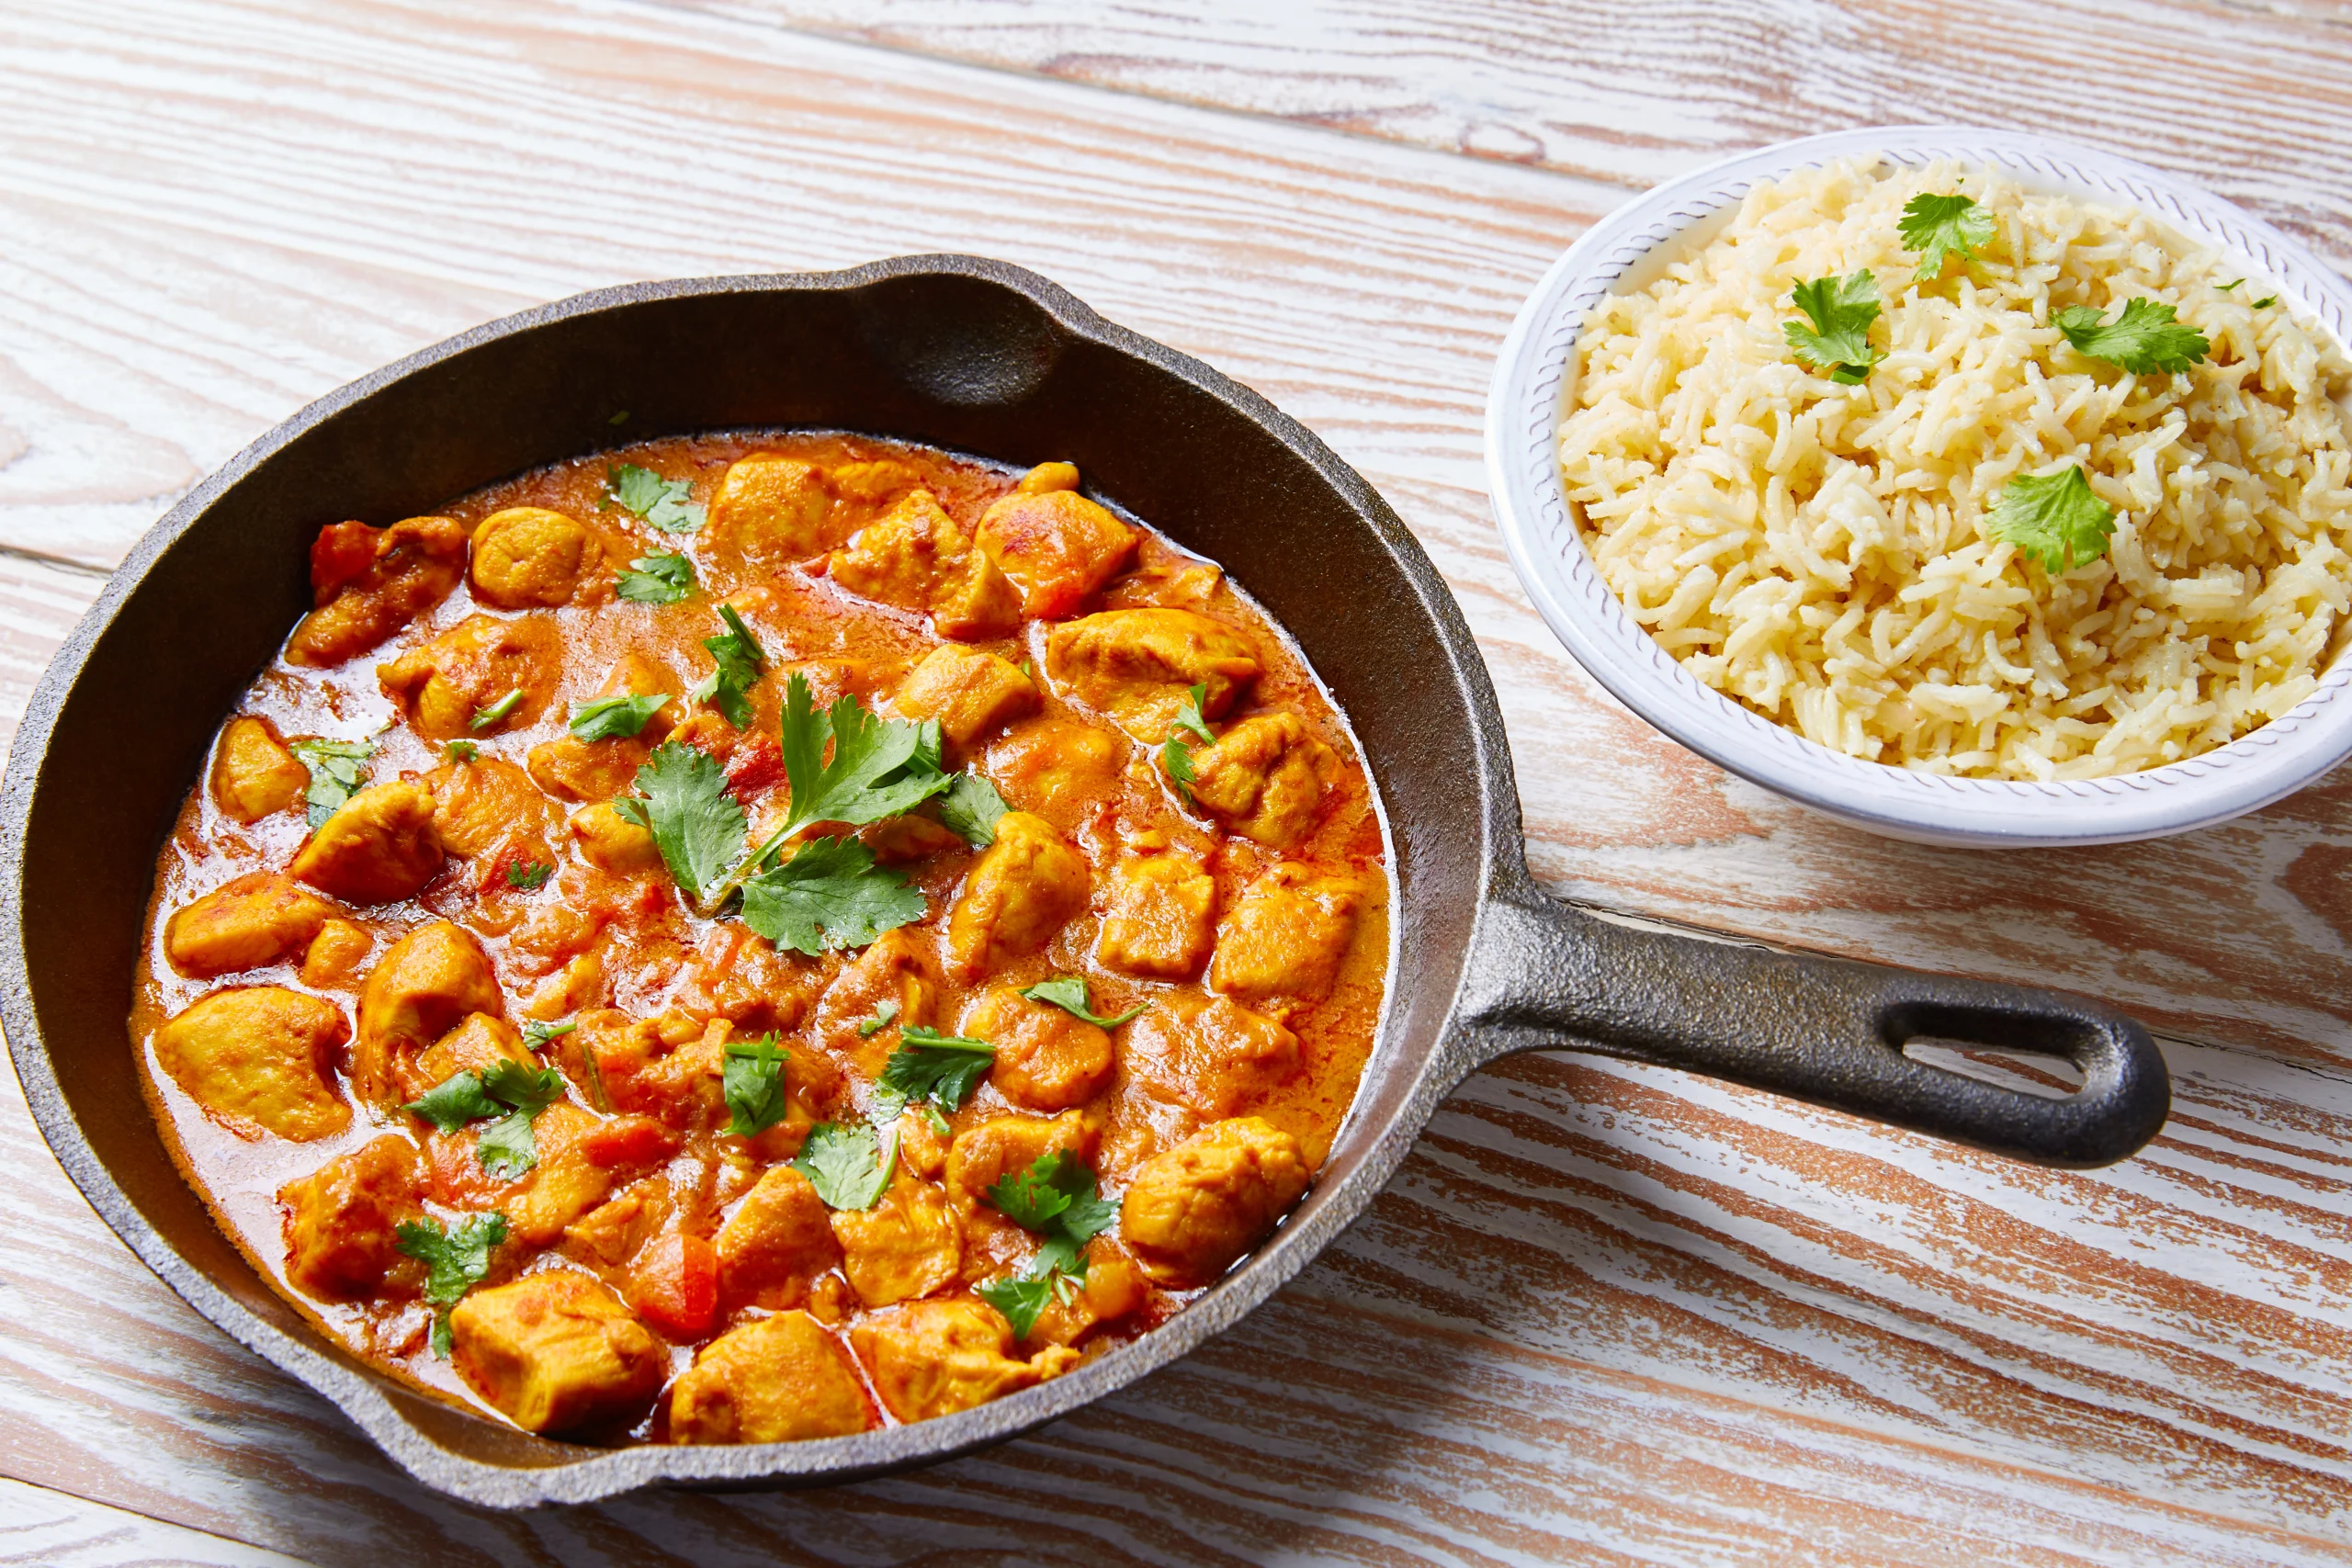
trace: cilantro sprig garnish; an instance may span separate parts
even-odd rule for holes
[[[524,891],[536,891],[543,887],[552,874],[553,867],[545,862],[512,863],[506,868],[504,881],[508,887]]]
[[[945,1115],[958,1110],[991,1068],[996,1047],[989,1041],[944,1034],[922,1025],[903,1026],[898,1045],[876,1080],[875,1114],[878,1122],[893,1121],[910,1107],[920,1108],[935,1131],[945,1134]]]
[[[1880,295],[1873,275],[1867,268],[1840,277],[1826,276],[1798,284],[1792,292],[1795,307],[1812,321],[1811,328],[1794,321],[1783,323],[1784,337],[1799,361],[1811,369],[1828,372],[1831,380],[1841,385],[1861,384],[1883,356],[1883,351],[1872,348],[1868,340],[1869,330],[1881,313]]]
[[[732,1114],[728,1133],[748,1138],[783,1121],[787,1110],[785,1072],[789,1054],[772,1032],[752,1041],[729,1043],[723,1048],[722,1095]]]
[[[725,772],[707,754],[673,739],[656,748],[635,775],[637,795],[616,798],[612,804],[617,814],[648,829],[674,880],[689,897],[697,899],[721,880],[741,854],[749,823],[742,807],[728,788]]]
[[[938,813],[942,823],[974,847],[984,848],[993,842],[996,826],[1010,807],[989,781],[970,771],[956,774],[939,798]]]
[[[556,1069],[533,1067],[512,1060],[502,1060],[485,1070],[458,1072],[403,1107],[445,1133],[455,1133],[474,1121],[496,1118],[478,1137],[477,1156],[486,1173],[501,1180],[515,1180],[538,1163],[532,1124],[539,1114],[563,1097],[563,1077]]]
[[[527,1020],[523,1023],[521,1032],[526,1044],[535,1050],[544,1050],[556,1040],[573,1032],[578,1027],[577,1021],[553,1021],[536,1020]]]
[[[379,750],[373,742],[307,739],[289,741],[288,750],[309,768],[310,779],[305,793],[307,825],[314,831],[366,784],[365,764]]]
[[[657,692],[639,694],[618,694],[571,705],[568,727],[571,735],[581,741],[635,738],[670,699],[669,694]]]
[[[397,1251],[427,1264],[429,1273],[423,1297],[435,1310],[430,1345],[435,1356],[446,1359],[451,1351],[450,1311],[470,1288],[488,1276],[492,1252],[508,1237],[508,1221],[502,1213],[493,1212],[469,1216],[452,1228],[431,1217],[401,1223],[395,1231]]]
[[[1996,501],[1989,522],[1992,537],[2009,544],[2053,575],[2097,559],[2107,553],[2114,525],[2114,510],[2093,493],[2083,468],[2077,463],[2048,476],[2019,475],[2007,482]]]
[[[780,719],[780,749],[790,788],[789,815],[778,839],[811,823],[836,821],[857,826],[904,813],[949,788],[955,778],[940,770],[938,726],[882,717],[865,709],[854,696],[844,695],[824,709],[817,708],[806,679],[796,673],[788,681]]]
[[[863,948],[888,931],[922,919],[928,908],[923,895],[902,875],[879,867],[870,848],[853,838],[820,838],[803,844],[789,860],[745,879],[741,885],[743,924],[778,946],[818,957],[829,949]]]
[[[1140,1004],[1115,1016],[1102,1017],[1091,1011],[1088,982],[1080,976],[1058,976],[1021,989],[1019,994],[1031,999],[1054,1006],[1084,1021],[1107,1030],[1132,1020],[1148,1010],[1148,1003]]]
[[[714,671],[687,694],[690,701],[716,707],[736,729],[746,729],[753,723],[749,694],[766,665],[764,651],[731,604],[720,604],[717,610],[726,627],[720,634],[703,639],[703,646],[714,658]]]
[[[860,1123],[820,1122],[810,1129],[800,1154],[790,1165],[808,1179],[829,1208],[835,1210],[862,1210],[873,1207],[888,1189],[896,1164],[898,1140],[895,1131],[885,1140],[872,1127]]]
[[[2076,351],[2116,366],[2133,375],[2184,372],[2207,358],[2211,343],[2200,331],[2177,321],[2176,307],[2145,299],[2127,299],[2115,321],[2103,321],[2100,310],[2087,306],[2072,306],[2059,311],[2052,321]]]
[[[478,733],[490,729],[509,717],[525,700],[525,693],[520,687],[512,689],[492,703],[479,707],[469,722],[469,730]]]
[[[689,595],[697,584],[691,558],[681,553],[657,553],[632,559],[616,580],[616,595],[623,600],[653,605],[662,605],[680,602]]]
[[[1176,784],[1187,804],[1192,802],[1191,786],[1196,778],[1191,750],[1179,737],[1179,730],[1192,733],[1204,743],[1214,743],[1216,737],[1208,728],[1203,711],[1206,699],[1206,684],[1203,682],[1191,686],[1173,718],[1161,750],[1163,769]]]
[[[1083,1247],[1096,1235],[1108,1229],[1117,1217],[1118,1204],[1099,1193],[1095,1175],[1070,1151],[1058,1150],[1039,1158],[1028,1169],[1002,1179],[986,1190],[989,1201],[1009,1218],[1042,1237],[1040,1249],[1020,1274],[978,1287],[977,1292],[1004,1314],[1018,1337],[1025,1337],[1050,1299],[1072,1300],[1086,1273]]]
[[[675,534],[693,534],[703,527],[707,517],[705,506],[685,500],[692,488],[689,479],[667,479],[640,465],[623,464],[608,469],[604,499],[639,517],[654,528]]]
[[[1920,194],[1905,205],[1897,228],[1904,247],[1920,254],[1917,278],[1929,282],[1939,277],[1950,256],[1969,257],[1991,241],[1996,229],[1992,214],[1965,195]]]

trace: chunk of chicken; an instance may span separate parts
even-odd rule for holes
[[[862,597],[928,615],[940,636],[965,640],[1003,635],[1020,623],[1019,592],[985,552],[975,547],[941,508],[931,491],[914,490],[830,558],[829,574],[846,590]]]
[[[407,933],[392,943],[361,987],[352,1077],[355,1092],[373,1104],[392,1105],[413,1100],[438,1080],[424,1079],[415,1059],[472,1013],[503,1018],[504,1002],[483,949],[471,934],[448,921],[435,921]]]
[[[837,542],[832,525],[833,502],[818,469],[807,463],[774,453],[754,453],[731,464],[709,504],[707,525],[702,541],[706,547],[746,564],[772,569],[822,555]]]
[[[910,719],[938,719],[948,762],[956,766],[981,740],[1040,708],[1043,697],[1022,669],[993,654],[946,645],[927,655],[903,680],[892,700],[900,714]]]
[[[1220,925],[1216,956],[1210,969],[1210,984],[1220,993],[1283,1010],[1329,996],[1354,933],[1364,892],[1354,877],[1321,874],[1299,863],[1280,863],[1252,883]]]
[[[1196,805],[1232,831],[1278,850],[1295,844],[1312,829],[1326,790],[1340,772],[1338,755],[1294,714],[1283,712],[1252,716],[1235,726],[1213,744],[1192,754],[1195,775],[1190,789]]]
[[[231,721],[222,733],[211,768],[210,784],[214,799],[223,812],[239,822],[249,825],[287,807],[304,795],[309,782],[309,771],[283,743],[266,719],[243,716]]]
[[[553,858],[548,843],[558,819],[557,810],[521,767],[499,758],[479,755],[472,760],[448,763],[427,773],[424,782],[432,793],[434,823],[446,853],[458,858],[489,857],[494,861],[547,863]]]
[[[851,1330],[852,1342],[882,1404],[902,1423],[956,1413],[1060,1375],[1079,1360],[1077,1353],[1060,1346],[1047,1347],[1027,1360],[1014,1358],[1012,1327],[995,1309],[975,1299],[956,1299],[911,1303],[864,1318]]]
[[[842,1252],[831,1225],[828,1211],[808,1177],[786,1164],[769,1168],[716,1234],[719,1298],[723,1306],[793,1307],[805,1300],[812,1280],[839,1264]]]
[[[411,726],[423,739],[443,740],[531,726],[541,716],[556,685],[561,660],[561,636],[552,620],[534,615],[509,620],[477,614],[438,637],[377,667],[378,681],[387,695],[403,707]],[[520,700],[502,716],[473,728],[476,719],[518,692]]]
[[[922,483],[921,476],[911,465],[891,458],[846,462],[831,467],[825,475],[828,487],[841,502],[854,508],[874,508],[895,500]]]
[[[288,867],[293,877],[347,902],[361,905],[396,902],[412,897],[441,871],[447,858],[434,816],[435,796],[420,785],[402,780],[371,786],[352,795],[318,827]]]
[[[880,1306],[932,1292],[956,1280],[961,1269],[960,1229],[942,1189],[901,1172],[876,1205],[865,1210],[844,1210],[831,1213],[831,1225],[843,1253],[843,1272],[866,1306]]]
[[[666,1128],[643,1116],[621,1116],[602,1122],[566,1101],[543,1111],[534,1125],[540,1160],[524,1179],[523,1190],[506,1204],[512,1239],[522,1247],[542,1247],[552,1244],[575,1222],[601,1205],[616,1190],[675,1156],[681,1141]]]
[[[306,1294],[324,1301],[350,1301],[375,1296],[384,1288],[387,1275],[402,1265],[397,1247],[397,1226],[420,1215],[424,1177],[415,1146],[403,1138],[387,1134],[281,1187],[277,1195],[282,1213],[287,1250],[285,1270],[288,1282]]]
[[[156,1059],[164,1072],[209,1113],[243,1138],[265,1133],[304,1143],[341,1133],[352,1115],[331,1078],[334,1061],[351,1032],[341,1010],[331,1003],[282,987],[238,987],[209,994],[164,1022],[152,1035]]]
[[[182,975],[201,979],[277,963],[307,948],[336,909],[282,874],[256,871],[236,878],[174,914],[165,926],[164,947],[168,962]]]
[[[1312,1172],[1294,1136],[1256,1117],[1219,1122],[1148,1160],[1136,1173],[1123,1201],[1120,1236],[1151,1279],[1169,1288],[1184,1289],[1209,1284],[1265,1237],[1310,1185]]]
[[[330,919],[323,923],[305,952],[300,974],[302,984],[314,989],[349,989],[356,985],[359,965],[373,948],[374,937],[367,929],[348,919]]]
[[[814,1034],[830,1048],[846,1054],[869,1078],[879,1073],[892,1047],[894,1030],[881,1027],[861,1036],[856,1031],[891,1008],[890,1023],[898,1028],[934,1025],[941,982],[926,939],[903,927],[889,931],[841,969],[817,1005]]]
[[[469,1016],[419,1055],[415,1070],[417,1077],[435,1086],[461,1072],[484,1073],[503,1061],[531,1068],[538,1066],[515,1028],[505,1021],[479,1011]]]
[[[593,578],[602,562],[603,547],[582,523],[563,513],[540,507],[526,506],[502,510],[482,520],[472,536],[470,578],[476,600],[507,609],[569,604],[583,581]]]
[[[1084,1104],[1107,1087],[1115,1062],[1109,1032],[1057,1007],[1025,998],[1011,986],[999,986],[989,990],[960,1025],[962,1030],[996,1045],[989,1080],[1009,1101],[1031,1110],[1053,1112]]]
[[[855,837],[874,852],[877,863],[886,865],[904,864],[967,847],[964,839],[934,819],[918,813],[887,818],[860,829]]]
[[[1023,615],[1031,619],[1058,619],[1071,615],[1134,557],[1140,534],[1109,511],[1070,490],[1015,491],[993,502],[983,514],[974,537],[1022,592]]]
[[[728,1120],[722,1095],[724,1046],[733,1028],[726,1020],[700,1020],[678,1010],[639,1020],[615,1010],[598,1010],[578,1018],[574,1031],[563,1037],[560,1055],[568,1073],[599,1109],[650,1116],[682,1131],[707,1130]]]
[[[944,1171],[949,1200],[966,1215],[997,1213],[987,1190],[1003,1179],[1029,1170],[1038,1161],[1055,1154],[1068,1155],[1091,1167],[1100,1134],[1099,1123],[1084,1112],[1072,1111],[1051,1118],[1014,1115],[991,1116],[958,1132],[951,1144]]]
[[[1067,831],[1087,817],[1104,797],[1117,791],[1129,750],[1125,740],[1096,726],[1063,719],[1046,719],[1023,725],[995,743],[987,753],[986,769],[1011,805],[1046,819]]]
[[[966,979],[977,979],[1001,963],[1044,947],[1066,922],[1088,908],[1091,881],[1086,862],[1044,818],[1011,810],[999,819],[993,842],[974,865],[950,912],[948,935],[951,958]]]
[[[671,1395],[670,1438],[679,1443],[765,1443],[847,1435],[866,1430],[870,1417],[857,1372],[837,1340],[806,1312],[791,1311],[739,1325],[699,1351],[692,1369],[676,1380]]]
[[[353,521],[323,527],[313,544],[311,563],[315,608],[295,627],[285,656],[291,664],[318,667],[335,665],[377,647],[455,589],[464,571],[468,540],[464,525],[447,516],[409,517],[381,530]]]
[[[1216,718],[1229,708],[1238,690],[1255,679],[1261,668],[1247,641],[1227,624],[1185,609],[1149,608],[1104,612],[1055,627],[1046,637],[1046,670],[1055,684],[1088,707],[1109,717],[1136,739],[1150,746],[1163,742],[1192,686],[1204,686],[1203,716]]]
[[[660,1343],[607,1288],[585,1274],[564,1269],[530,1274],[509,1283],[475,1291],[458,1303],[450,1316],[454,1369],[474,1391],[524,1429],[543,1434],[634,1415],[650,1402],[666,1377],[669,1359]]]
[[[1035,465],[1016,482],[1015,491],[1024,495],[1039,495],[1060,491],[1071,491],[1080,489],[1080,472],[1075,465],[1066,461],[1054,460]]]
[[[1170,849],[1150,853],[1122,855],[1112,867],[1107,904],[1098,935],[1096,953],[1102,964],[1125,974],[1155,979],[1187,980],[1196,976],[1211,953],[1216,886],[1199,857],[1184,851]]]
[[[662,863],[658,846],[650,829],[625,818],[608,802],[582,807],[570,818],[569,827],[583,855],[594,866],[616,875],[632,876],[647,874],[660,869]]]
[[[1179,992],[1164,998],[1129,1028],[1124,1058],[1136,1081],[1156,1099],[1190,1107],[1210,1117],[1228,1117],[1258,1101],[1295,1074],[1299,1062],[1299,1041],[1284,1024],[1224,998]]]

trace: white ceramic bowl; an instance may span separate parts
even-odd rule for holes
[[[2230,204],[2142,164],[2096,150],[2033,135],[1945,127],[1888,127],[1806,138],[1724,161],[1643,195],[1599,223],[1555,263],[1522,309],[1499,356],[1487,410],[1487,457],[1493,504],[1514,565],[1540,613],[1586,669],[1631,708],[1679,741],[1744,777],[1853,825],[1905,840],[1953,845],[2012,847],[2114,842],[2173,834],[2221,822],[2295,792],[2352,753],[2352,659],[2337,658],[2312,696],[2282,716],[2225,747],[2158,769],[2100,780],[2041,784],[1944,777],[1851,759],[1760,716],[1696,681],[1634,621],[1595,570],[1566,507],[1556,458],[1556,429],[1572,384],[1574,344],[1588,310],[1607,292],[1644,287],[1678,254],[1719,231],[1754,183],[1845,157],[1879,155],[1906,165],[1947,159],[1998,167],[2020,185],[2148,211],[2195,241],[2214,244],[2242,263],[2252,290],[2276,294],[2307,326],[2315,322],[2341,346],[2352,336],[2352,289],[2305,246]]]

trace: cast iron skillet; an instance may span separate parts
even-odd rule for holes
[[[1558,1046],[1684,1067],[2049,1165],[2093,1166],[2125,1158],[2156,1133],[2169,1109],[2166,1069],[2143,1030],[2110,1010],[2071,997],[1670,936],[1601,921],[1540,894],[1526,870],[1507,741],[1487,674],[1458,610],[1419,546],[1370,486],[1298,423],[1207,367],[1108,322],[1052,283],[1003,263],[931,255],[834,273],[659,282],[598,291],[482,326],[328,395],[261,439],[187,497],[141,541],[44,675],[14,747],[0,803],[6,863],[0,914],[0,1015],[36,1119],[64,1168],[106,1221],[179,1293],[233,1337],[334,1401],[401,1464],[431,1486],[492,1506],[590,1500],[652,1482],[809,1483],[867,1476],[1000,1441],[1117,1390],[1226,1328],[1298,1271],[1372,1201],[1442,1098],[1477,1066],[1519,1049]],[[1289,629],[1351,719],[1386,807],[1400,891],[1389,1006],[1353,1111],[1312,1192],[1270,1243],[1172,1323],[1063,1379],[954,1416],[851,1438],[789,1445],[595,1450],[526,1435],[428,1398],[366,1367],[309,1326],[226,1239],[170,1161],[138,1089],[125,1021],[153,863],[219,724],[308,604],[307,547],[323,522],[399,519],[516,471],[632,438],[741,426],[828,426],[893,435],[1018,462],[1073,459],[1093,487],[1223,565]],[[1899,1046],[1920,1036],[2016,1047],[2072,1060],[2086,1081],[2071,1099],[2039,1099],[1910,1060]]]

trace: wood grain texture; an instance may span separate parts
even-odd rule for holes
[[[7,1568],[303,1568],[295,1559],[17,1482],[0,1480],[0,1564]]]
[[[462,17],[404,5],[51,4],[0,20],[0,717],[11,728],[40,666],[135,534],[182,489],[308,397],[480,318],[630,276],[842,265],[906,250],[969,248],[1038,266],[1115,318],[1227,367],[1316,426],[1394,501],[1454,584],[1502,689],[1539,870],[1560,891],[1639,912],[1937,967],[2076,985],[2219,1046],[2174,1046],[2180,1113],[2147,1156],[2108,1173],[2040,1173],[1668,1072],[1540,1057],[1479,1076],[1446,1111],[1374,1214],[1265,1313],[1178,1369],[1020,1445],[917,1475],[803,1497],[657,1495],[497,1520],[440,1503],[392,1473],[337,1416],[201,1325],[114,1242],[62,1182],[6,1085],[0,1087],[0,1164],[25,1192],[0,1252],[0,1472],[323,1562],[2330,1562],[2351,1559],[2352,1203],[2352,1013],[2337,996],[2351,915],[2352,806],[2337,780],[2245,823],[2160,846],[2034,859],[1917,852],[1826,825],[1683,754],[1591,688],[1525,605],[1487,519],[1476,434],[1491,353],[1532,277],[1639,170],[1565,175],[821,39],[745,18],[614,2]],[[2154,96],[2187,123],[2208,112],[2204,62],[2157,51]],[[2341,167],[2308,182],[2315,202],[2352,190]],[[1430,10],[1426,35],[1487,14]]]

